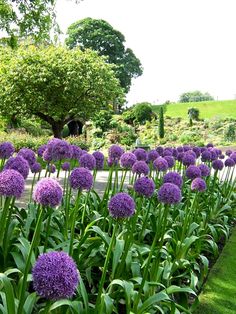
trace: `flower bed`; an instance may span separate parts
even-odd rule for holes
[[[236,153],[227,150],[226,156],[218,149],[209,144],[205,147],[184,146],[180,147],[159,147],[147,152],[141,148],[128,153],[115,144],[110,147],[107,161],[101,152],[90,154],[76,146],[59,139],[53,139],[38,149],[37,154],[29,149],[23,148],[15,155],[13,145],[7,142],[0,144],[0,191],[1,199],[0,234],[1,300],[0,307],[2,313],[49,313],[54,310],[60,313],[148,313],[190,313],[197,305],[197,295],[208,273],[209,260],[218,256],[218,243],[229,236],[231,224],[235,215],[235,179],[234,174],[236,158]],[[110,167],[105,191],[101,197],[93,188],[98,171],[104,167],[104,163]],[[33,175],[32,186],[28,193],[29,201],[24,208],[17,208],[15,200],[21,197],[24,191],[24,183],[31,169]],[[64,177],[63,186],[56,179]]]

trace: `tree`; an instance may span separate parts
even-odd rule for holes
[[[164,138],[164,113],[162,105],[160,108],[159,115],[159,136],[160,138]]]
[[[82,51],[78,49],[71,50],[61,47],[48,46],[47,48],[41,47],[30,46],[26,48],[21,47],[14,51],[8,48],[4,48],[0,52],[0,112],[4,115],[8,116],[16,113],[29,116],[35,115],[51,125],[55,137],[60,137],[63,126],[74,118],[88,119],[98,110],[107,108],[108,104],[118,99],[122,100],[124,95],[118,81],[114,76],[112,65],[107,64],[96,52],[89,50]]]
[[[214,100],[214,98],[208,93],[209,92],[203,93],[197,90],[196,91],[188,92],[184,93],[180,95],[180,99],[179,102],[183,103],[190,102],[194,102],[207,101]]]
[[[82,50],[88,48],[97,51],[99,54],[107,57],[107,62],[115,64],[117,66],[114,70],[118,79],[119,79],[121,87],[127,92],[129,91],[131,84],[132,78],[136,78],[142,74],[142,69],[140,61],[130,48],[125,48],[125,38],[123,34],[116,30],[107,22],[103,20],[89,18],[85,18],[72,24],[67,31],[66,45],[71,49],[80,46]]]

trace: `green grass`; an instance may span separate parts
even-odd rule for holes
[[[236,118],[236,100],[227,100],[223,101],[206,101],[202,102],[180,103],[175,103],[167,105],[167,110],[165,114],[166,115],[172,117],[176,117],[187,118],[187,114],[188,108],[193,107],[197,107],[200,111],[200,118],[204,119],[205,118],[210,118],[210,119],[215,117],[224,118]],[[157,107],[159,106],[153,106],[153,110],[154,112],[158,110]]]
[[[223,250],[219,258],[216,263],[211,270],[207,281],[202,293],[200,295],[200,304],[194,314],[235,314],[236,312],[236,257],[236,228],[234,228],[233,233],[230,238]]]

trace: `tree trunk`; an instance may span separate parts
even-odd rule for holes
[[[64,122],[60,121],[56,121],[53,123],[51,123],[51,125],[54,137],[57,138],[61,139],[62,135],[63,125],[64,127]]]

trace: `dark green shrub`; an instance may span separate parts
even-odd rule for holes
[[[151,121],[153,114],[153,112],[151,104],[147,103],[138,103],[140,104],[136,104],[133,109],[134,111],[135,121],[140,124],[145,124],[146,121]]]
[[[192,107],[188,109],[188,115],[190,120],[194,120],[198,121],[199,120],[199,116],[200,112],[198,108]]]
[[[162,106],[160,107],[159,118],[159,136],[161,139],[164,138],[164,115]]]
[[[225,132],[225,136],[224,136],[226,141],[231,142],[232,140],[232,142],[236,140],[236,125],[234,124],[229,124]]]
[[[112,117],[113,111],[109,110],[101,110],[97,113],[95,113],[92,119],[92,120],[94,123],[96,128],[99,128],[104,132],[111,128],[110,123],[112,119]]]
[[[134,124],[135,117],[134,110],[132,109],[128,109],[128,110],[123,112],[122,116],[124,120],[125,123],[132,125]]]

